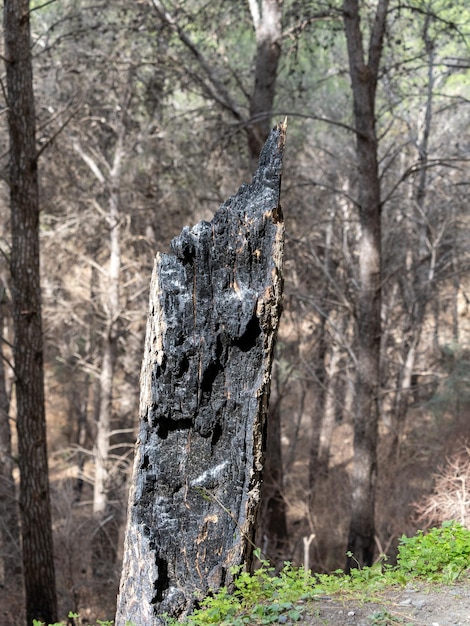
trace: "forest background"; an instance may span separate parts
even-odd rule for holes
[[[86,618],[112,619],[120,571],[127,498],[126,491],[138,418],[139,377],[153,259],[184,226],[206,218],[253,173],[260,148],[271,125],[288,117],[288,139],[281,194],[286,223],[285,296],[272,384],[265,495],[257,544],[275,562],[302,562],[306,543],[312,568],[326,572],[345,565],[352,529],[363,513],[376,551],[394,556],[398,536],[453,516],[469,525],[470,301],[468,216],[470,63],[470,10],[465,0],[353,1],[240,0],[220,3],[202,1],[35,1],[30,3],[40,196],[41,269],[48,437],[55,562],[60,613],[77,610]],[[22,623],[21,559],[15,486],[18,480],[12,344],[8,162],[7,96],[2,76],[0,213],[3,355],[0,371],[1,581],[7,601],[1,607],[8,624]],[[372,131],[378,177],[361,164],[361,118]],[[376,248],[366,238],[365,190],[378,189],[374,211]],[[375,351],[376,365],[371,393],[364,394],[365,346]],[[379,300],[364,291],[364,278],[375,254],[377,265],[371,274]],[[375,93],[361,116],[359,93],[363,83]],[[368,303],[377,306],[378,326],[363,323]],[[362,536],[358,559],[367,561],[370,550]],[[351,59],[362,54],[362,75]]]

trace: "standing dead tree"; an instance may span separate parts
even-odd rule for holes
[[[230,567],[243,564],[250,567],[261,482],[273,348],[281,310],[283,239],[283,223],[279,200],[285,126],[281,124],[272,131],[261,154],[259,166],[251,184],[245,185],[219,208],[211,222],[201,222],[190,230],[187,226],[171,245],[172,254],[157,254],[150,290],[150,308],[141,378],[140,429],[130,495],[123,568],[116,620],[116,626],[124,626],[127,620],[139,624],[158,624],[161,613],[177,616],[190,612],[197,598],[231,581]]]

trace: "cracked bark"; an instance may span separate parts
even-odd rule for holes
[[[191,229],[186,227],[171,245],[171,254],[157,254],[150,290],[150,306],[141,379],[140,429],[129,502],[129,511],[116,625],[124,626],[126,620],[139,624],[160,624],[162,612],[177,617],[191,611],[198,598],[231,582],[230,567],[250,563],[260,495],[273,348],[281,310],[283,238],[283,222],[279,201],[285,125],[272,130],[261,155],[259,166],[251,184],[243,186],[217,210],[211,222],[201,222]]]
[[[358,204],[361,229],[358,258],[359,280],[356,305],[356,315],[357,333],[356,337],[357,373],[354,418],[354,458],[351,481],[351,515],[347,551],[355,556],[348,556],[346,567],[347,571],[358,564],[371,566],[374,558],[375,542],[375,501],[380,391],[380,357],[382,281],[381,216],[381,184],[378,160],[378,140],[376,126],[376,95],[389,1],[380,0],[376,3],[374,20],[366,56],[364,48],[360,6],[359,0],[343,0],[344,25],[348,52],[356,134],[357,173],[359,183]]]
[[[35,135],[35,116],[29,6],[28,0],[5,0],[3,14],[9,144],[9,180],[11,227],[11,241],[10,260],[13,321],[15,338],[13,347],[16,400],[16,421],[20,478],[19,496],[21,523],[23,570],[25,589],[26,621],[29,626],[36,620],[54,624],[57,620],[57,604],[48,466],[44,388],[43,343],[40,272],[38,164]]]

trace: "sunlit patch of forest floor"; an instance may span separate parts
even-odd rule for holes
[[[348,597],[340,599],[334,596],[320,596],[316,599],[307,603],[301,619],[295,623],[307,626],[393,626],[397,625],[430,626],[462,626],[470,623],[470,584],[443,585],[434,583],[419,583],[413,582],[403,588],[394,588],[384,591],[377,597],[370,601]],[[283,623],[294,623],[287,620]]]

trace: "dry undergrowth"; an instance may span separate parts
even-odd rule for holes
[[[466,442],[462,448],[456,453],[447,458],[446,464],[440,473],[436,474],[434,487],[432,492],[421,499],[415,506],[418,522],[427,526],[439,524],[447,520],[458,520],[465,528],[470,528],[470,443]]]

